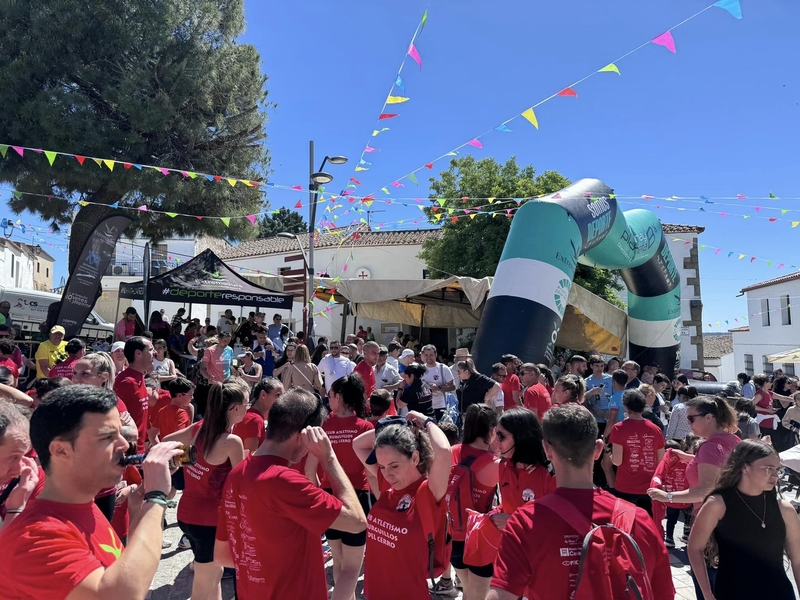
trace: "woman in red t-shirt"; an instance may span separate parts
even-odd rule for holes
[[[660,428],[642,416],[647,406],[644,394],[637,389],[629,389],[623,393],[623,403],[628,415],[627,419],[614,425],[611,430],[609,440],[612,445],[612,463],[618,467],[615,482],[615,495],[631,502],[644,509],[652,516],[652,500],[647,494],[653,476],[664,455],[665,449],[664,435]]]
[[[238,378],[231,377],[210,386],[204,420],[165,437],[162,441],[177,441],[184,445],[194,444],[197,451],[197,463],[184,467],[185,488],[178,507],[177,516],[179,526],[188,539],[194,554],[194,576],[191,598],[219,598],[221,594],[221,580],[223,569],[213,563],[216,528],[224,485],[230,471],[245,458],[241,438],[231,433],[233,426],[243,420],[247,409],[250,388],[248,384]]]
[[[495,438],[498,421],[496,409],[485,404],[472,404],[467,410],[464,417],[463,442],[452,447],[452,464],[457,465],[470,458],[477,468],[472,473],[472,501],[474,510],[481,513],[486,513],[490,511],[499,477],[499,458],[495,458],[489,449]],[[451,562],[463,586],[465,598],[486,598],[493,573],[493,565],[469,565],[464,562],[465,532],[454,527]],[[467,515],[457,515],[458,508],[455,502],[450,501],[449,510],[452,518],[466,523]]]
[[[773,432],[777,418],[773,416],[776,412],[773,403],[773,399],[771,389],[772,383],[766,374],[759,374],[752,377],[752,381],[756,389],[753,399],[755,405],[761,431],[763,435],[768,435]]]
[[[405,417],[413,427],[397,424],[385,426],[379,432],[369,431],[360,435],[353,443],[354,450],[369,472],[383,483],[380,487],[379,496],[368,517],[367,544],[364,572],[364,593],[367,598],[386,600],[431,600],[426,578],[430,575],[429,549],[420,511],[426,512],[433,522],[434,554],[443,562],[448,562],[443,553],[445,541],[444,524],[447,510],[444,498],[448,485],[451,462],[451,449],[446,437],[433,419],[411,410]],[[390,417],[399,422],[402,417]]]
[[[376,498],[370,493],[364,464],[360,461],[353,448],[353,440],[364,432],[374,430],[373,424],[365,420],[365,389],[363,380],[356,373],[336,380],[332,385],[328,396],[331,414],[321,426],[328,436],[334,453],[353,486],[365,515],[368,515]],[[367,535],[366,530],[355,534],[328,528],[325,534],[332,553],[334,583],[338,596],[349,597],[354,594],[363,561]],[[316,482],[319,460],[309,452],[305,466],[305,474],[312,482]],[[327,475],[323,473],[320,486],[328,492],[332,491]]]

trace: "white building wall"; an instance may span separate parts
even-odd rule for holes
[[[800,280],[793,280],[746,292],[749,324],[749,331],[733,331],[735,368],[737,372],[745,371],[745,355],[753,355],[753,373],[759,373],[781,367],[786,371],[786,365],[776,363],[765,370],[764,357],[783,351],[790,350],[800,347]],[[781,306],[779,298],[789,295],[791,325],[782,325],[782,311],[776,310]],[[762,302],[765,298],[769,300],[769,325],[763,325],[763,315],[758,314],[762,309]]]
[[[22,252],[14,245],[4,243],[0,248],[0,283],[6,286],[34,290],[34,258],[26,252]]]
[[[689,258],[694,244],[686,244],[686,241],[694,241],[698,236],[694,234],[680,234],[673,236],[667,234],[668,245],[681,277],[681,318],[683,322],[691,321],[691,300],[701,300],[699,295],[695,294],[695,287],[687,284],[688,278],[696,278],[698,274],[692,269],[684,268],[684,260]],[[698,331],[698,326],[692,325],[690,326],[682,326],[681,343],[681,369],[687,370],[692,368],[692,362],[698,359],[697,347],[691,341],[692,337],[702,336],[702,331]],[[680,241],[672,241],[672,237],[681,237]]]

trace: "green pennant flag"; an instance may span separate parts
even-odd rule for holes
[[[440,207],[444,207],[446,203],[446,199],[442,198],[441,198],[437,200],[437,204],[438,203]]]
[[[221,217],[220,219],[226,227],[229,227],[231,218],[229,217]]]
[[[46,156],[49,162],[50,166],[52,166],[57,155],[57,153],[53,151],[45,150],[44,153]]]
[[[423,14],[421,21],[420,28],[420,34],[424,28],[427,21],[428,15],[428,10],[427,7]]]
[[[408,173],[408,179],[414,183],[414,184],[418,185],[418,181],[414,173],[410,173],[409,175]]]
[[[9,147],[10,146],[5,145],[0,145],[0,153],[4,159],[6,156],[7,151]]]
[[[22,193],[18,191],[15,191],[11,193],[14,197],[19,199],[22,198],[23,194]]]
[[[173,218],[177,217],[177,213],[171,212],[166,212],[165,215],[166,213],[169,217]]]
[[[788,213],[790,211],[787,209],[782,209],[781,212],[782,215],[784,215]]]
[[[385,187],[381,188],[381,192],[382,191],[388,195],[389,193],[390,195],[389,189],[388,191],[387,187]]]

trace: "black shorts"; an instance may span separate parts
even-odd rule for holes
[[[177,490],[184,490],[185,486],[185,480],[184,471],[182,467],[178,468],[176,472],[172,474],[171,478],[172,482],[172,486]]]
[[[178,520],[178,524],[181,530],[189,540],[196,562],[200,564],[205,564],[213,562],[216,528],[215,526],[207,526],[188,524]]]
[[[356,534],[333,529],[328,529],[325,533],[327,540],[340,540],[343,545],[354,547],[365,546],[366,542],[366,530]],[[371,508],[376,501],[375,497],[368,490],[356,490],[356,494],[358,498],[365,515],[369,514]],[[327,493],[333,493],[328,488]]]
[[[452,545],[451,564],[455,569],[468,570],[472,573],[480,577],[491,578],[494,572],[492,564],[481,566],[476,566],[466,565],[463,561],[465,542],[453,540]]]

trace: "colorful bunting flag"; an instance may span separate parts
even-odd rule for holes
[[[246,219],[247,218],[250,221],[251,225],[255,226],[256,224],[256,215],[252,214],[253,215],[247,215]]]
[[[379,130],[373,130],[372,135],[372,137],[375,137],[381,133],[385,131],[388,131],[389,129],[390,128],[386,127]]]
[[[396,79],[395,81],[395,85],[405,92],[405,87],[402,79],[400,75],[398,74]]]
[[[420,25],[420,30],[419,28],[420,33],[421,33],[425,26],[427,21],[428,15],[428,10],[427,7],[423,14]]]
[[[713,5],[719,7],[729,12],[733,16],[738,19],[742,19],[742,12],[739,0],[720,0]]]
[[[57,153],[52,151],[46,151],[44,152],[49,162],[50,166],[52,166],[57,155]]]
[[[225,226],[228,227],[230,226],[230,217],[221,217],[221,219],[220,219]]]
[[[410,98],[406,97],[396,96],[389,95],[386,101],[386,104],[398,104],[407,102]]]
[[[481,149],[483,146],[481,142],[477,139],[470,140],[467,144],[473,147]]]
[[[510,132],[513,131],[504,124],[502,124],[494,128],[498,131],[506,132]]]
[[[395,113],[394,114],[390,113],[383,113],[379,116],[379,120],[384,120],[393,118],[399,115]]]
[[[599,70],[598,72],[613,72],[619,75],[620,75],[620,73],[619,68],[613,63],[611,63],[600,69]]]
[[[409,47],[407,54],[418,64],[421,70],[422,64],[422,60],[413,42],[412,42]]]
[[[418,181],[416,177],[413,172],[411,173],[409,173],[408,176],[409,180],[413,182],[416,185],[418,185]]]
[[[671,53],[676,53],[676,49],[674,39],[670,30],[664,33],[651,40],[652,43],[662,46],[668,49]]]
[[[520,114],[527,120],[536,128],[539,128],[538,120],[534,112],[533,108],[530,108]]]
[[[578,94],[570,87],[568,87],[558,93],[557,96],[564,97],[578,97]]]

